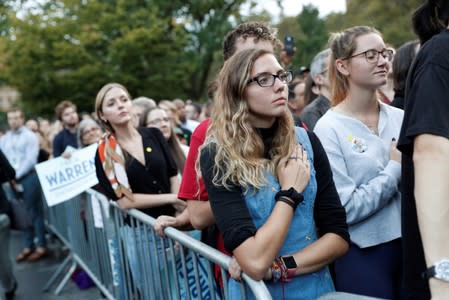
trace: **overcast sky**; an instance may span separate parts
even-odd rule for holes
[[[320,16],[323,17],[327,15],[332,12],[344,12],[346,8],[346,0],[284,0],[281,2],[284,7],[284,14],[288,16],[295,16],[299,14],[301,10],[303,5],[312,4],[318,8],[320,12]],[[255,11],[259,10],[264,9],[271,13],[275,18],[279,16],[280,11],[277,5],[275,0],[262,0],[257,4]],[[243,9],[243,13],[246,11]]]

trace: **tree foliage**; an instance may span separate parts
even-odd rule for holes
[[[294,70],[300,66],[308,66],[315,55],[325,47],[327,42],[328,36],[325,20],[319,17],[319,12],[318,8],[312,5],[305,5],[299,15],[295,17],[286,17],[278,24],[279,30],[279,36],[283,37],[288,34],[293,36],[295,40],[295,45],[297,49],[292,63]]]
[[[231,26],[228,20],[230,15],[235,15],[242,1],[228,1],[208,0],[187,2],[175,0],[171,1],[159,0],[59,0],[46,2],[32,9],[19,12],[24,16],[17,18],[17,10],[11,13],[12,6],[5,7],[10,13],[2,39],[1,60],[3,74],[0,79],[20,90],[24,107],[36,114],[52,114],[55,104],[64,99],[70,99],[76,103],[81,110],[92,111],[95,96],[100,87],[107,82],[119,82],[127,86],[133,96],[147,96],[155,99],[201,97],[205,90],[215,53],[221,48],[221,39]]]
[[[45,0],[38,1],[25,0],[2,0],[0,4],[0,85],[7,84],[15,87],[20,91],[25,109],[34,114],[52,115],[54,106],[63,99],[72,99],[81,110],[92,111],[96,92],[104,84],[112,81],[121,83],[128,87],[133,96],[147,96],[157,100],[178,97],[198,100],[206,97],[207,83],[212,80],[222,63],[221,49],[223,37],[233,27],[243,20],[240,11],[242,4],[249,5],[251,11],[257,1],[253,0]],[[309,64],[314,55],[326,47],[329,34],[354,25],[370,25],[380,29],[386,42],[396,47],[415,37],[411,29],[410,20],[412,12],[421,4],[421,0],[382,0],[374,1],[350,0],[345,13],[332,14],[324,18],[320,17],[318,9],[312,5],[305,5],[299,15],[291,17],[280,16],[274,25],[269,12],[251,13],[245,20],[264,20],[279,28],[279,37],[282,41],[286,34],[294,36],[297,51],[292,62],[292,69]],[[281,7],[283,1],[277,0],[277,4]]]
[[[328,32],[340,31],[348,27],[359,25],[366,25],[375,27],[381,32],[386,43],[393,45],[394,47],[398,47],[409,40],[415,39],[416,37],[412,30],[411,23],[411,17],[413,12],[418,6],[422,4],[422,0],[379,0],[375,1],[351,0],[348,4],[347,10],[345,14],[339,13],[328,16],[326,24]]]

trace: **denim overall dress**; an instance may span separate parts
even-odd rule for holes
[[[313,162],[313,149],[306,131],[302,128],[296,127],[296,134],[298,142],[303,146],[307,153],[311,169],[310,182],[303,193],[304,201],[296,209],[286,238],[277,256],[291,255],[317,240],[316,229],[314,219],[314,205],[317,189],[317,184]],[[265,282],[270,292],[273,299],[308,299],[316,299],[322,295],[331,292],[335,290],[328,268],[325,267],[320,270],[310,273],[293,277],[291,281],[286,283],[280,282],[273,283],[269,282]],[[281,189],[278,181],[273,174],[267,172],[267,185],[259,191],[249,190],[244,193],[245,201],[256,228],[260,228],[268,219],[275,205],[275,195]],[[243,298],[241,292],[240,283],[230,278],[228,287],[229,295],[231,300]],[[249,288],[246,288],[248,299],[255,299]],[[297,264],[301,267],[301,261]]]

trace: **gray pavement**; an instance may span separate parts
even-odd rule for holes
[[[58,296],[54,295],[54,291],[62,278],[57,280],[55,284],[50,288],[49,292],[43,292],[42,289],[67,255],[67,251],[63,249],[59,241],[50,239],[49,244],[49,255],[40,261],[32,263],[28,262],[23,262],[19,264],[15,263],[15,258],[22,248],[23,233],[19,231],[11,231],[11,240],[10,249],[11,257],[14,262],[14,273],[18,282],[18,288],[15,299],[20,300],[78,300],[82,299],[89,300],[95,300],[102,299],[101,295],[98,289],[94,287],[84,290],[79,289],[77,285],[70,279],[67,284]],[[0,295],[0,299],[3,299],[3,291]],[[64,274],[69,271],[65,270]]]

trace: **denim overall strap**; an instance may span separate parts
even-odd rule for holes
[[[314,205],[317,189],[317,185],[313,160],[313,149],[307,133],[303,128],[295,127],[297,143],[300,143],[307,153],[311,169],[311,173],[309,183],[303,192],[304,200],[296,209],[288,232],[285,240],[278,254],[280,256],[294,254],[317,240],[316,228],[314,220]],[[331,278],[327,268],[324,268],[316,272],[294,277],[291,282],[285,283],[267,283],[268,290],[269,289],[273,299],[316,299],[321,295],[334,290]],[[246,191],[244,194],[245,201],[256,228],[260,228],[268,219],[275,206],[275,195],[281,189],[278,180],[274,174],[266,172],[267,185],[261,189],[257,191],[253,189]],[[231,279],[229,283],[229,290],[231,299],[240,299],[240,285]],[[249,291],[248,295],[249,299],[255,299]],[[298,262],[299,266],[302,262]]]

